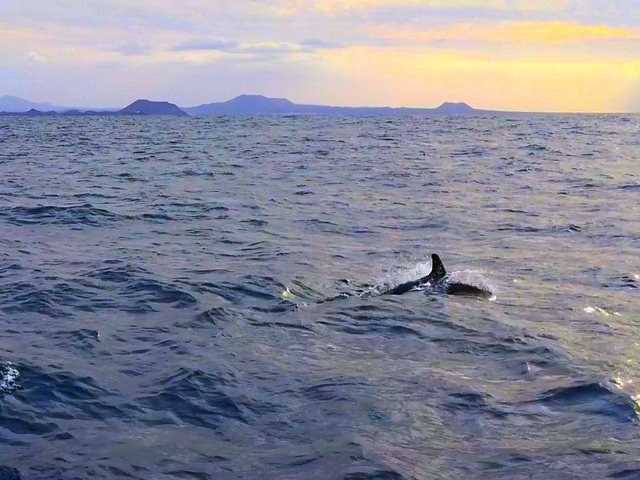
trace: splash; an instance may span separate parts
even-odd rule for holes
[[[393,286],[412,281],[430,274],[432,266],[430,261],[425,262],[419,262],[414,266],[409,268],[395,267],[381,277],[377,283],[377,286]]]
[[[17,381],[20,375],[18,370],[10,363],[7,363],[0,367],[0,393],[10,392],[17,388]]]
[[[461,283],[479,288],[483,290],[496,293],[496,288],[480,271],[474,270],[463,270],[461,271],[457,271],[450,273],[447,277],[447,281],[454,283]]]
[[[288,287],[285,287],[281,293],[280,294],[280,298],[283,300],[290,300],[295,298],[295,296]]]

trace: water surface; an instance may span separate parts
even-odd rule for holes
[[[640,439],[635,396],[640,393],[639,275],[640,217],[640,116],[515,115],[511,116],[371,118],[325,117],[197,118],[3,118],[0,127],[0,464],[20,469],[25,479],[135,478],[142,479],[509,479],[640,478]],[[439,253],[448,269],[483,274],[496,289],[496,301],[420,293],[318,302],[366,284],[397,283],[428,273],[430,252]]]

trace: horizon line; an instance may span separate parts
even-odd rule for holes
[[[121,107],[113,107],[97,106],[89,107],[65,106],[49,101],[36,101],[16,95],[6,94],[1,95],[0,99],[8,97],[25,101],[34,104],[49,105],[57,110],[40,110],[33,108],[29,110],[37,110],[42,112],[55,111],[63,112],[76,110],[81,112],[94,111],[115,111],[123,109],[137,101],[164,102],[172,104],[185,111],[191,109],[210,104],[223,104],[241,97],[257,97],[272,100],[283,100],[291,102],[294,106],[306,106],[351,109],[379,109],[400,110],[404,109],[419,110],[435,110],[447,104],[460,105],[465,105],[473,110],[478,112],[491,113],[536,114],[593,115],[638,115],[640,111],[565,111],[503,110],[491,108],[477,108],[464,101],[455,101],[445,100],[435,107],[425,106],[417,106],[359,105],[358,106],[301,102],[297,102],[282,96],[270,96],[254,93],[250,94],[240,93],[226,100],[214,100],[189,106],[182,106],[175,102],[167,100],[152,100],[141,96]],[[1,110],[0,113],[14,113]],[[14,112],[17,113],[27,113],[29,109],[24,112]]]

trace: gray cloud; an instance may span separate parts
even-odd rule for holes
[[[153,53],[153,49],[147,45],[136,42],[128,42],[116,48],[115,50],[125,56],[147,56]]]

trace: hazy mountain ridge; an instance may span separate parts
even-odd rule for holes
[[[30,100],[14,96],[6,95],[0,97],[0,112],[16,113],[21,112],[26,112],[33,109],[43,111],[54,111],[61,112],[69,109],[71,107],[66,107],[58,106],[47,103],[42,103],[30,101]]]
[[[124,115],[145,116],[189,116],[188,114],[173,103],[162,101],[152,101],[140,99],[119,110],[97,110],[67,109],[63,111],[49,110],[43,111],[33,108],[26,111],[16,112],[0,111],[0,115],[9,116],[120,116]]]
[[[51,116],[55,115],[74,116],[158,115],[163,116],[185,116],[190,115],[201,116],[252,115],[343,115],[366,116],[421,115],[437,114],[452,115],[459,115],[483,113],[498,113],[494,111],[475,109],[465,103],[446,102],[435,108],[391,107],[354,107],[301,104],[297,104],[285,98],[272,98],[260,95],[240,95],[228,101],[204,104],[192,107],[181,108],[171,102],[161,101],[137,100],[120,110],[98,110],[58,107],[45,103],[36,103],[16,97],[0,97],[0,115]],[[2,99],[9,99],[3,103]]]

